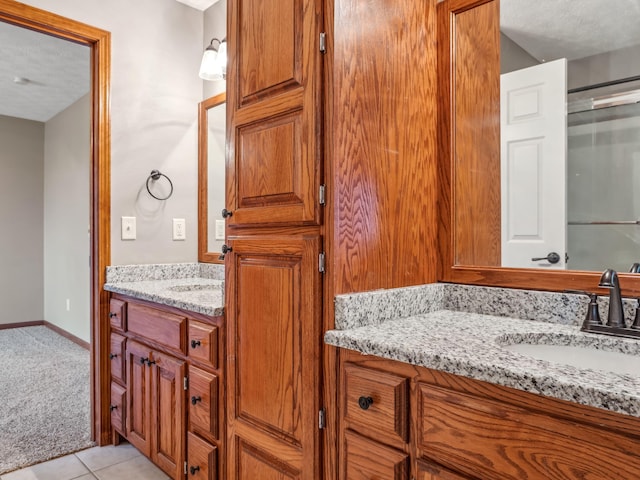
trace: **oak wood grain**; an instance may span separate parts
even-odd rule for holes
[[[209,480],[218,478],[217,459],[218,454],[216,446],[208,443],[192,433],[188,432],[187,437],[188,462],[187,466],[188,474],[188,478],[196,480]]]
[[[345,458],[346,462],[344,479],[353,480],[369,480],[374,479],[397,480],[407,480],[409,471],[409,456],[404,452],[396,450],[366,439],[348,430],[345,434],[346,440],[346,449]]]
[[[193,366],[189,367],[189,426],[191,430],[197,433],[212,443],[216,442],[220,439],[218,417],[219,410],[219,380],[217,376]]]
[[[332,89],[327,100],[331,122],[327,128],[333,165],[329,182],[333,205],[327,221],[333,228],[331,268],[335,294],[428,283],[436,279],[437,239],[437,186],[436,31],[434,2],[376,0],[364,2],[353,0],[335,0],[331,63],[329,72]]]
[[[254,478],[268,478],[276,465],[287,465],[283,470],[299,472],[300,478],[316,479],[319,474],[319,432],[317,428],[317,418],[319,407],[320,363],[318,359],[320,348],[320,275],[317,269],[319,238],[284,234],[275,236],[257,235],[236,236],[231,234],[228,240],[233,247],[227,278],[229,294],[227,316],[228,325],[227,416],[229,460],[227,474],[229,478],[248,478],[246,471],[255,472],[261,464],[256,458],[264,459],[264,471]],[[245,458],[239,445],[250,442],[253,454]]]
[[[162,309],[150,307],[136,303],[131,302],[128,304],[127,321],[127,331],[129,335],[134,335],[143,338],[148,343],[157,344],[183,354],[186,352],[186,340],[187,318],[183,315],[178,315],[166,311]]]
[[[420,476],[424,468],[436,476],[427,478],[459,478],[455,476],[438,476],[440,470],[459,474],[460,478],[535,479],[640,478],[640,456],[637,451],[640,440],[640,418],[543,396],[447,373],[339,349],[340,365],[356,365],[405,377],[410,380],[411,435],[416,444],[410,451]]]
[[[188,355],[191,362],[201,363],[206,367],[217,369],[219,366],[219,326],[207,324],[189,318],[188,323],[188,336],[187,341]]]
[[[126,337],[123,336],[116,333],[111,333],[110,340],[110,348],[109,357],[111,361],[111,378],[124,386],[126,379]]]

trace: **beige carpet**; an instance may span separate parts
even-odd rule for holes
[[[0,474],[80,450],[94,445],[90,439],[90,357],[88,351],[43,326],[0,330]]]

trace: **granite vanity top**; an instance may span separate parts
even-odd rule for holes
[[[388,304],[390,296],[385,292],[374,292],[380,299],[359,299],[353,296],[336,301],[336,323],[347,328],[325,332],[325,342],[331,345],[455,374],[500,385],[640,417],[640,371],[635,374],[620,374],[541,360],[506,349],[502,346],[517,343],[567,345],[588,347],[640,356],[640,341],[579,332],[578,324],[581,312],[572,311],[577,321],[571,322],[568,315],[559,315],[565,322],[550,321],[542,307],[539,314],[548,321],[508,317],[504,313],[516,314],[513,303],[501,316],[454,310],[455,306],[446,301],[448,292],[453,297],[461,296],[457,286],[433,286],[435,294],[428,307],[399,318],[391,318],[387,310],[387,318],[370,321],[354,321],[358,305],[367,307],[370,316],[372,304]],[[554,298],[561,304],[572,303],[576,298]],[[487,287],[481,287],[482,302],[486,302]],[[463,304],[473,309],[473,301],[468,297]],[[339,318],[346,311],[352,318]],[[468,289],[463,295],[474,295]],[[419,290],[415,290],[410,297],[415,297]],[[447,292],[448,287],[457,291]],[[564,294],[550,294],[558,296],[568,296]]]
[[[214,265],[184,264],[137,265],[107,267],[107,282],[103,288],[108,291],[125,295],[206,315],[217,316],[224,314],[224,272],[220,275]]]

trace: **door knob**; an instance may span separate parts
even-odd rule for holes
[[[228,210],[225,208],[224,208],[221,213],[223,218],[231,217],[233,214],[233,212]]]
[[[560,256],[559,254],[555,252],[551,252],[545,257],[539,257],[533,258],[530,260],[535,261],[533,262],[547,260],[549,263],[554,264],[558,263],[560,260]]]

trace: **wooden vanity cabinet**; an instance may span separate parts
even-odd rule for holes
[[[220,457],[224,427],[224,412],[220,384],[223,374],[223,317],[211,317],[112,293],[112,305],[127,318],[122,330],[112,324],[110,356],[117,352],[117,357],[112,358],[111,419],[117,442],[120,437],[125,438],[173,479],[182,479],[186,476],[210,480],[223,479],[222,469],[223,463]]]
[[[387,478],[391,479],[450,480],[490,479],[495,480],[532,480],[623,479],[640,478],[640,419],[424,368],[339,349],[339,478],[343,480]],[[408,420],[406,437],[396,435],[404,425]]]

